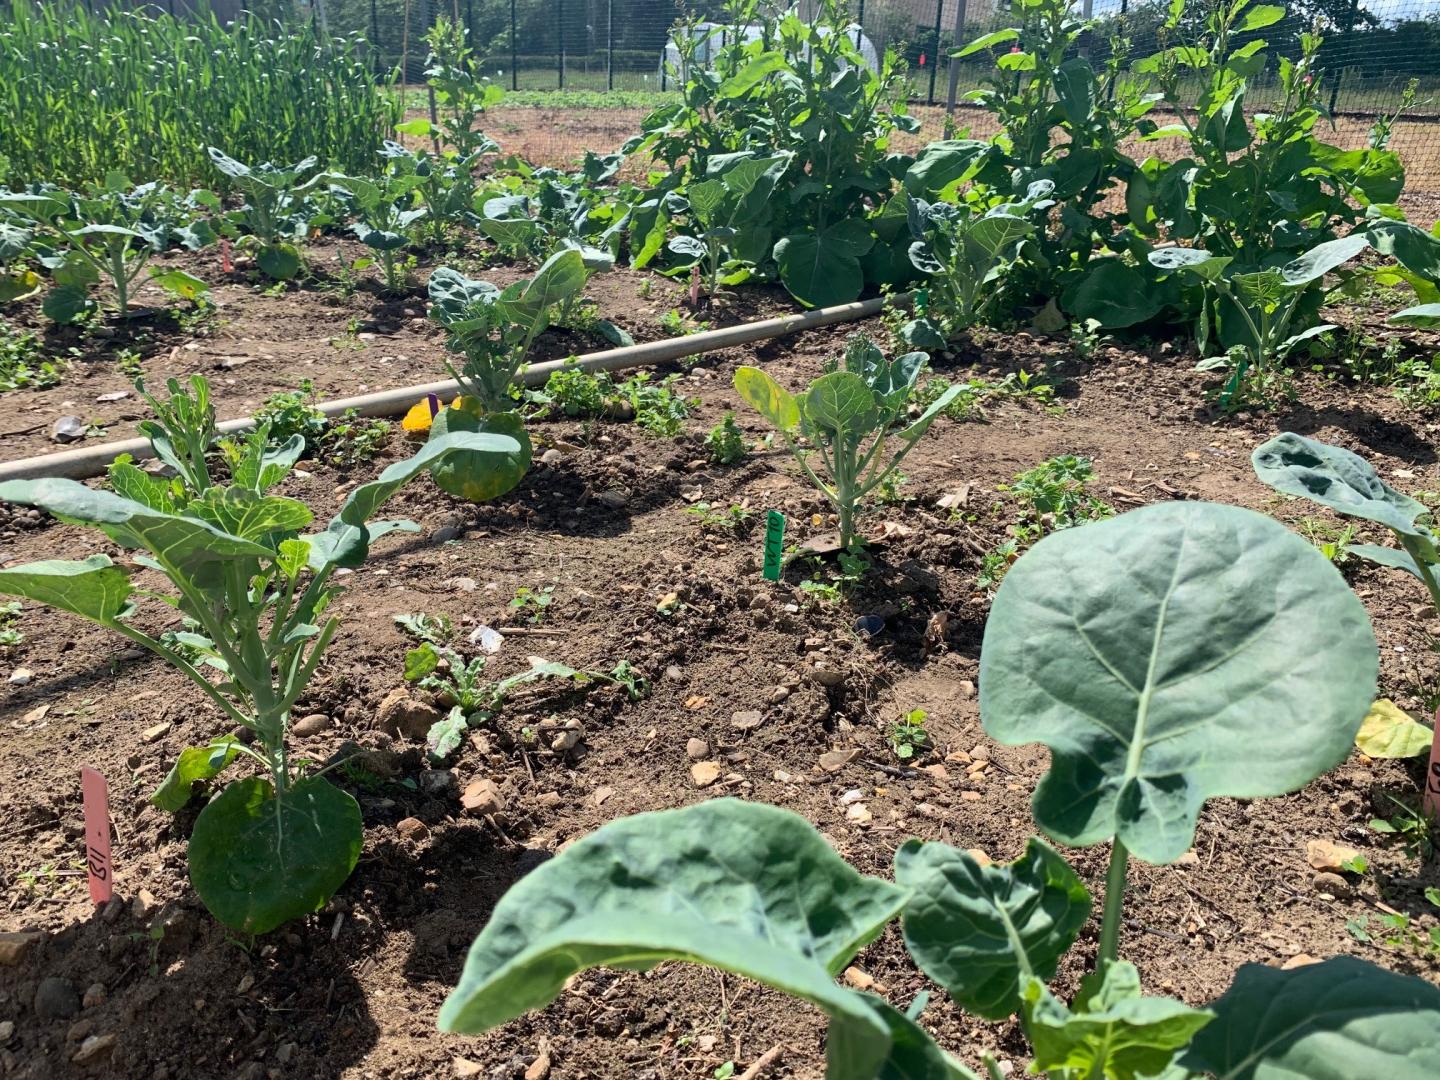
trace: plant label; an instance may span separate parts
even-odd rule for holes
[[[113,884],[113,870],[111,860],[111,830],[107,783],[102,774],[90,767],[82,767],[81,774],[86,847],[86,861],[89,890],[92,902],[98,905],[108,902],[112,898]]]
[[[1432,821],[1440,817],[1440,733],[1432,740],[1428,764],[1425,775],[1425,787],[1423,801],[1423,811],[1426,817]],[[1436,719],[1437,730],[1440,730],[1440,709],[1436,709]]]
[[[785,519],[784,515],[777,511],[771,510],[767,512],[763,567],[763,576],[766,580],[775,581],[779,580],[781,573]]]

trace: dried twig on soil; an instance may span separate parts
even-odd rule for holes
[[[738,1080],[755,1080],[760,1076],[772,1065],[779,1061],[784,1049],[783,1044],[777,1044],[763,1054],[749,1067],[739,1075]]]

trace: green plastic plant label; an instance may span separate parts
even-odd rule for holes
[[[767,512],[763,568],[763,578],[773,581],[779,580],[781,572],[785,518],[783,514],[777,511],[771,510]]]

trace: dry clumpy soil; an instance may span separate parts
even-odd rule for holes
[[[1277,431],[1295,430],[1360,451],[1400,488],[1440,490],[1435,424],[1382,391],[1304,375],[1298,406],[1223,421],[1208,411],[1192,358],[1166,346],[1143,352],[1106,347],[1090,358],[1026,333],[982,335],[936,367],[955,378],[1048,367],[1061,382],[1054,405],[995,403],[982,421],[941,420],[906,462],[902,501],[877,508],[866,528],[888,532],[864,587],[833,603],[800,590],[802,564],[772,585],[759,576],[760,528],[705,525],[695,503],[786,511],[793,541],[827,530],[822,506],[780,451],[759,449],[731,467],[708,463],[702,434],[732,409],[753,443],[766,432],[730,389],[735,366],[758,363],[790,387],[812,378],[853,327],[838,327],[706,357],[676,384],[699,401],[682,437],[658,440],[623,422],[536,422],[537,465],[517,491],[494,505],[461,505],[421,479],[391,504],[425,531],[384,540],[338,602],[345,623],[297,716],[319,716],[297,747],[319,761],[351,742],[369,750],[366,770],[343,779],[362,803],[366,833],[360,865],[326,910],[250,945],[232,940],[201,908],[185,877],[185,842],[196,808],[171,817],[145,801],[178,752],[227,729],[174,672],[96,628],[27,603],[16,624],[24,642],[0,651],[0,679],[26,668],[29,681],[0,683],[1,930],[39,932],[0,966],[0,1074],[17,1077],[236,1078],[288,1077],[701,1078],[783,1046],[770,1076],[820,1077],[824,1026],[814,1012],[736,977],[669,963],[649,973],[586,972],[551,1006],[477,1039],[438,1033],[435,1014],[499,896],[562,845],[619,816],[733,794],[801,812],[862,872],[887,875],[895,847],[912,834],[1014,859],[1032,830],[1027,800],[1047,764],[1044,750],[993,745],[980,727],[974,682],[989,599],[974,583],[982,554],[1003,540],[1017,510],[1000,486],[1047,457],[1074,452],[1094,460],[1094,493],[1120,509],[1171,499],[1206,499],[1248,506],[1294,523],[1308,510],[1277,499],[1251,475],[1249,451]],[[1122,951],[1140,965],[1147,990],[1201,1003],[1220,993],[1238,964],[1350,953],[1434,980],[1436,963],[1350,937],[1344,924],[1383,903],[1431,925],[1422,892],[1440,878],[1366,827],[1419,785],[1419,767],[1352,759],[1289,798],[1209,803],[1191,855],[1174,867],[1136,867]],[[215,378],[222,415],[236,415],[306,375],[327,395],[437,378],[440,335],[419,320],[422,293],[395,301],[301,290],[263,297],[239,280],[221,285],[219,323],[206,338],[165,329],[141,362],[152,380],[199,370]],[[522,692],[442,770],[426,767],[421,742],[376,728],[379,703],[400,685],[406,639],[392,614],[443,611],[465,637],[478,624],[521,628],[490,661],[495,677],[523,669],[530,655],[601,670],[627,659],[651,681],[647,698],[540,685]],[[1419,708],[1438,684],[1431,612],[1418,582],[1357,563],[1343,567],[1376,623],[1384,693]],[[6,426],[42,423],[40,432],[0,439],[5,458],[49,450],[48,425],[64,406],[125,388],[107,342],[89,341],[57,389],[4,395]],[[115,829],[116,902],[95,911],[84,889],[79,769],[88,763],[109,778]],[[0,559],[7,562],[110,550],[84,531],[0,507]],[[1024,1063],[1018,1029],[969,1019],[937,994],[923,1019],[943,1045],[974,1065],[982,1049]],[[675,285],[617,273],[596,286],[601,313],[653,338],[655,315],[679,303]],[[347,488],[410,450],[396,431],[379,459],[345,472],[310,462],[282,488],[328,517]],[[903,1005],[925,987],[892,929],[857,958],[852,978]],[[1316,884],[1305,847],[1312,838],[1356,846],[1372,862],[1374,877]],[[934,748],[903,771],[885,739],[889,723],[914,707],[926,709]],[[476,778],[494,782],[501,805],[489,820],[465,814],[458,792]],[[517,622],[508,604],[520,587],[555,590],[539,625]],[[1058,978],[1068,992],[1097,948],[1092,923]],[[781,311],[775,294],[752,292],[715,322]],[[1099,847],[1070,855],[1098,891],[1106,853]],[[129,436],[138,407],[123,400],[106,416],[112,437]],[[584,732],[573,750],[553,752],[548,730],[569,725]],[[376,337],[333,346],[354,316]],[[551,336],[549,356],[603,347]],[[873,639],[852,630],[862,613],[885,619]],[[147,604],[139,618],[154,632],[167,627],[163,611]],[[841,795],[858,788],[869,819],[858,821]],[[695,762],[714,762],[715,782],[697,786]],[[841,673],[828,688],[808,675],[819,665]],[[827,772],[820,757],[837,749],[849,763]]]

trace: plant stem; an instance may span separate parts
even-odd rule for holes
[[[1113,841],[1111,858],[1107,874],[1099,954],[1097,968],[1118,958],[1118,943],[1121,925],[1128,856],[1128,852],[1124,844],[1118,838]]]

